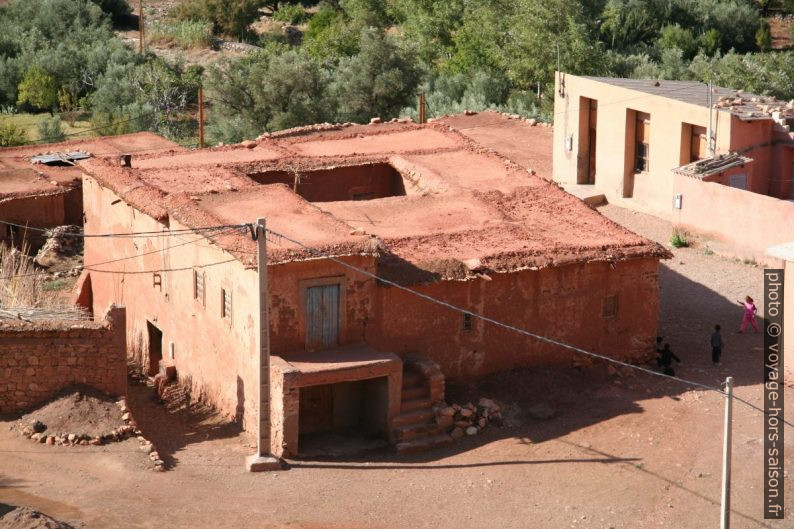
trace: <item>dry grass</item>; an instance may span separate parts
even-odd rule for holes
[[[0,244],[0,307],[7,308],[28,308],[66,310],[70,309],[68,301],[62,297],[48,295],[45,286],[49,280],[48,276],[41,271],[36,269],[32,258],[28,256],[28,244],[23,244],[21,251],[9,246]]]

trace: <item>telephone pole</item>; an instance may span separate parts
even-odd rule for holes
[[[732,399],[733,377],[727,377],[725,384],[725,393],[726,397],[723,454],[722,481],[721,514],[720,529],[730,529],[730,492],[731,470],[732,419]]]
[[[426,123],[426,105],[425,94],[419,94],[419,107],[418,109],[419,123],[422,124]]]
[[[266,242],[266,227],[264,218],[258,218],[255,225],[257,248],[258,301],[259,310],[254,312],[255,316],[255,322],[258,327],[256,334],[256,340],[258,352],[258,364],[257,404],[258,411],[257,430],[257,453],[246,458],[246,469],[251,472],[259,472],[283,469],[280,459],[275,457],[271,453],[270,386],[270,346],[269,342],[268,291]]]
[[[139,0],[139,52],[142,54],[144,51],[144,24],[145,26],[144,17],[143,0]]]
[[[204,132],[204,109],[203,86],[199,84],[198,91],[198,145],[201,150],[205,147]]]

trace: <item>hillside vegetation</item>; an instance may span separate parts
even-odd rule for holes
[[[106,134],[148,129],[185,142],[195,137],[195,124],[189,111],[195,103],[198,84],[204,83],[208,99],[210,140],[234,142],[273,130],[323,121],[366,121],[374,115],[386,119],[406,114],[416,116],[416,94],[426,93],[429,116],[491,108],[551,121],[553,76],[556,66],[573,74],[698,80],[788,99],[794,98],[794,51],[771,49],[769,14],[794,12],[794,0],[486,0],[328,0],[321,2],[285,2],[258,0],[185,0],[152,25],[153,38],[187,49],[210,45],[218,37],[254,43],[258,50],[241,57],[223,59],[206,68],[168,62],[152,53],[138,54],[114,35],[112,24],[130,13],[124,0],[42,0],[35,2],[13,1],[0,9],[0,106],[5,111],[88,112],[96,132]]]

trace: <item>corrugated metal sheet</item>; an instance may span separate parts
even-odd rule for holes
[[[72,162],[89,158],[92,157],[90,153],[79,151],[73,151],[75,152],[45,154],[34,156],[30,159],[31,163],[40,163],[48,165],[62,165],[60,164],[68,165],[68,162]]]
[[[307,348],[313,350],[335,347],[338,343],[339,323],[339,284],[308,287],[306,299],[306,338]]]

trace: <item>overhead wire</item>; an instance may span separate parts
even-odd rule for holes
[[[66,237],[93,238],[129,238],[142,237],[149,238],[174,236],[184,234],[198,233],[197,234],[220,231],[228,229],[247,229],[249,224],[229,224],[225,225],[221,225],[173,230],[132,232],[125,233],[77,234],[67,234]],[[52,229],[30,227],[12,222],[0,220],[0,223],[15,227],[47,234],[52,234]]]

